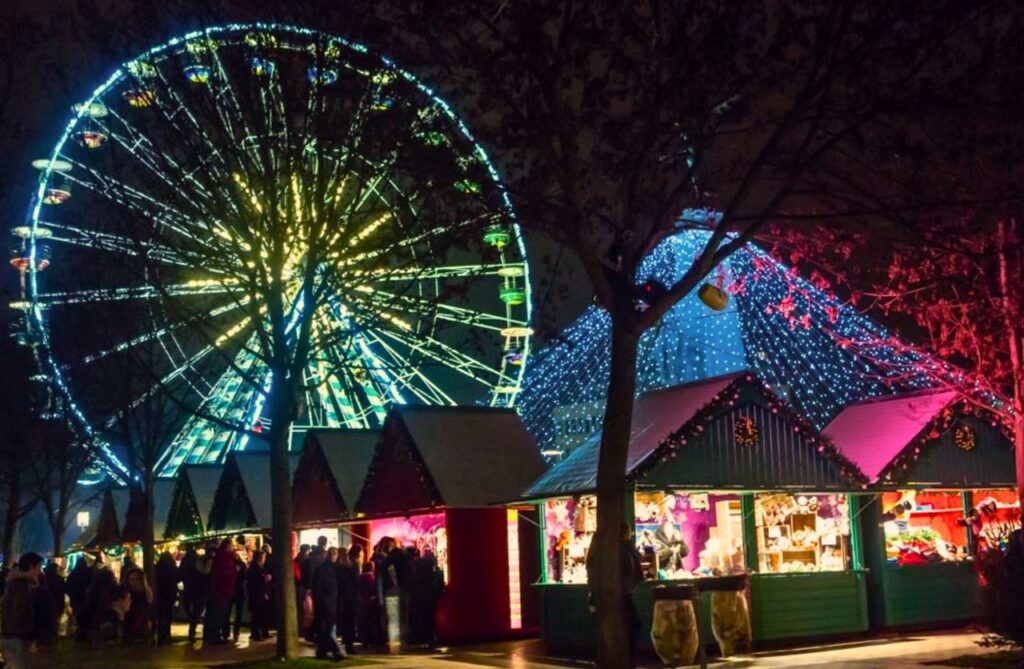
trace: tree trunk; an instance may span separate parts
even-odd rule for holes
[[[603,669],[621,669],[632,666],[631,649],[624,603],[628,594],[623,592],[621,543],[623,539],[625,479],[635,389],[638,337],[612,313],[611,373],[603,422],[597,480],[597,531],[591,547],[593,555],[589,577],[589,585],[595,607],[596,656],[597,666]]]
[[[2,545],[4,565],[9,568],[14,564],[14,554],[13,556],[15,538],[20,516],[21,484],[21,473],[19,467],[11,467],[9,472],[7,506],[4,523],[3,534],[3,545]]]
[[[276,627],[278,631],[276,651],[278,659],[292,659],[298,657],[298,631],[297,608],[292,562],[291,517],[291,482],[288,453],[288,437],[291,424],[290,409],[291,394],[287,392],[277,392],[279,388],[272,388],[271,399],[276,408],[271,413],[270,471],[272,504],[272,528],[271,535],[273,543],[272,564]]]
[[[154,532],[154,506],[153,491],[154,477],[151,471],[146,473],[145,488],[143,492],[143,530],[142,534],[143,556],[143,573],[153,595],[153,599],[150,605],[151,620],[156,620],[158,590],[156,586],[155,575],[155,561],[156,563]],[[155,626],[150,628],[150,635],[155,634]]]
[[[58,508],[55,516],[54,525],[52,526],[53,536],[53,555],[58,556],[62,555],[64,551],[64,536],[67,525],[66,519],[68,511],[66,504],[62,502],[61,508]]]
[[[1008,222],[1005,217],[998,220],[997,231],[1000,293],[1002,317],[1006,325],[1012,384],[1012,398],[1014,405],[1013,425],[1015,453],[1015,467],[1018,497],[1024,505],[1024,414],[1024,352],[1022,348],[1019,318],[1019,269],[1015,267],[1014,257],[1010,257],[1014,250],[1009,247],[1014,243],[1009,239],[1016,230],[1016,220],[1011,218]],[[1017,276],[1013,276],[1014,269],[1018,269]],[[1015,256],[1018,263],[1020,256]]]

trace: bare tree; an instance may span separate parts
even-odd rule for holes
[[[80,487],[78,481],[92,464],[94,454],[87,444],[82,443],[68,426],[65,418],[61,416],[61,420],[39,421],[32,435],[30,457],[30,488],[42,507],[53,535],[53,555],[62,555],[65,549],[64,540],[75,510],[95,496],[95,492],[86,487]]]

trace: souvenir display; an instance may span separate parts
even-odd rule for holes
[[[739,496],[734,494],[641,492],[635,495],[635,540],[647,578],[675,579],[743,572],[743,546]]]
[[[906,490],[883,493],[881,498],[886,546],[886,558],[890,564],[907,565],[970,560],[968,532],[972,533],[978,553],[990,548],[1003,548],[1009,534],[1020,526],[1020,506],[1012,490],[986,490],[973,492],[974,505],[965,512],[963,496],[960,491]]]
[[[771,494],[755,496],[755,503],[759,564],[759,571],[766,573],[781,573],[811,571],[840,571],[849,568],[851,558],[849,513],[847,496],[839,494]]]
[[[548,550],[549,581],[560,583],[587,583],[586,558],[593,535],[596,530],[596,500],[592,495],[573,499],[552,499],[545,503],[546,538]]]

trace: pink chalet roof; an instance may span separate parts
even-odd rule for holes
[[[706,405],[731,383],[749,372],[741,372],[692,383],[650,392],[643,395],[638,399],[634,408],[631,438],[626,471],[631,471],[672,433],[687,423]]]
[[[629,473],[657,448],[667,437],[691,420],[699,410],[709,403],[726,387],[749,372],[743,371],[670,388],[649,392],[638,398],[634,406],[631,437],[625,473]],[[554,494],[570,494],[594,489],[596,483],[600,437],[599,432],[583,443],[564,460],[550,469],[529,487],[523,496],[536,497]]]
[[[956,391],[930,391],[881,399],[850,405],[836,416],[824,429],[823,435],[830,439],[842,454],[858,466],[871,482],[875,482],[888,464],[948,405],[957,397]]]

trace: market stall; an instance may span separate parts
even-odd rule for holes
[[[127,486],[110,486],[105,489],[102,495],[99,517],[97,518],[95,535],[86,544],[86,548],[92,551],[98,551],[103,553],[103,558],[118,575],[124,560],[125,552],[122,542],[122,528],[124,527],[130,499],[130,494]]]
[[[855,500],[849,493],[860,488],[859,472],[753,375],[743,372],[649,393],[636,401],[626,474],[633,490],[627,509],[648,580],[639,587],[634,597],[644,622],[640,647],[649,647],[653,584],[743,573],[749,574],[749,601],[755,641],[861,632],[867,629],[866,588],[853,526]],[[540,478],[523,495],[542,504],[545,542],[542,593],[542,636],[550,647],[576,653],[592,649],[592,621],[586,606],[586,553],[596,527],[596,480],[599,438],[594,436]]]
[[[246,537],[246,544],[251,542],[250,537],[260,537],[272,526],[272,504],[270,480],[270,456],[268,452],[245,452],[233,451],[228,455],[215,492],[209,518],[207,533],[217,535],[236,534]],[[290,454],[289,458],[290,476],[294,476],[299,458],[299,454]],[[258,538],[255,543],[261,543]]]
[[[175,478],[175,485],[163,535],[165,540],[187,541],[200,539],[206,533],[215,494],[224,466],[212,464],[181,465]]]
[[[359,541],[369,530],[351,525],[338,526],[343,521],[352,517],[380,434],[379,430],[330,429],[317,429],[307,432],[303,449],[295,472],[293,484],[293,522],[297,532],[298,544],[314,545],[320,536],[327,537],[329,546],[346,546]]]
[[[954,391],[931,391],[856,404],[845,409],[827,427],[824,433],[868,476],[873,495],[864,498],[862,525],[867,563],[870,568],[871,623],[875,628],[958,623],[975,618],[978,582],[972,563],[979,550],[1002,545],[1011,531],[1020,526],[1020,508],[1014,489],[1014,457],[1011,441],[994,416],[962,401]]]
[[[439,638],[449,641],[503,637],[536,627],[536,608],[530,586],[539,571],[536,525],[533,508],[493,506],[516,498],[521,490],[544,470],[545,465],[536,447],[513,410],[476,407],[403,407],[394,408],[389,414],[376,447],[356,509],[371,546],[388,536],[399,540],[403,546],[434,554],[447,585],[438,605],[436,621]]]
[[[165,539],[166,526],[176,483],[174,479],[168,478],[158,478],[153,482],[152,493],[153,537],[158,550],[176,548],[176,541],[169,541]],[[140,545],[144,538],[145,526],[145,507],[141,494],[132,494],[127,509],[125,523],[121,533],[121,540],[123,544]]]

